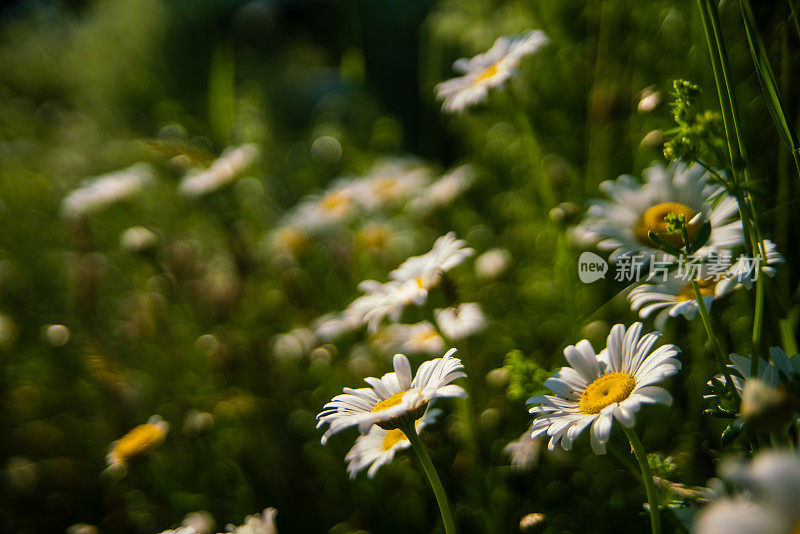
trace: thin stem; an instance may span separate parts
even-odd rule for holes
[[[416,430],[414,422],[401,428],[401,429],[407,437],[411,445],[418,457],[433,490],[440,510],[446,534],[456,534],[455,525],[444,487],[436,471],[432,461]]]
[[[764,282],[763,277],[759,271],[760,267],[757,263],[756,268],[755,276],[757,276],[756,283],[756,289],[752,339],[753,351],[753,356],[751,359],[751,377],[757,377],[758,375],[761,347],[761,341],[764,307]]]
[[[692,279],[691,282],[695,295],[696,300],[703,324],[710,341],[718,364],[726,380],[726,385],[737,400],[740,398],[734,384],[729,369],[725,363],[726,359],[719,341],[713,331],[709,314],[705,304],[696,279]]]
[[[531,162],[531,172],[537,177],[538,195],[545,213],[555,205],[555,195],[543,161],[544,157],[538,138],[527,114],[519,99],[512,89],[508,86],[506,101],[508,112],[522,135],[522,139]]]
[[[638,436],[633,428],[628,428],[623,425],[621,425],[630,443],[641,469],[642,481],[646,491],[649,506],[652,534],[661,534],[661,527],[659,515],[659,500],[645,450],[643,445]]]
[[[787,0],[790,8],[791,15],[798,37],[800,37],[800,20],[798,20],[798,15],[793,0]]]

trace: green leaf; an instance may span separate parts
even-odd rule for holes
[[[771,67],[767,53],[760,36],[749,0],[739,0],[747,38],[756,73],[760,83],[766,105],[781,138],[784,143],[792,153],[797,153],[798,149],[797,139],[791,126],[781,99],[775,76]]]
[[[657,234],[649,230],[648,235],[649,239],[661,250],[675,256],[680,256],[682,253],[682,251],[664,240]]]
[[[712,230],[710,222],[705,221],[698,232],[697,236],[693,242],[690,247],[690,253],[693,253],[698,250],[703,246],[704,246],[710,237],[711,231]]]

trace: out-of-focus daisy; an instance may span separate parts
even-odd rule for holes
[[[697,534],[793,534],[800,531],[800,459],[794,451],[768,451],[759,454],[751,463],[730,462],[722,464],[720,475],[734,484],[739,491],[731,496],[718,499],[699,512],[696,517],[693,531]]]
[[[146,185],[154,180],[155,175],[153,167],[147,163],[141,162],[124,169],[84,180],[78,187],[67,195],[61,202],[61,214],[66,217],[77,217],[87,215],[101,210],[115,203],[132,197],[139,193]]]
[[[571,367],[563,367],[543,384],[557,395],[535,396],[528,402],[541,405],[529,409],[535,418],[532,428],[532,437],[550,436],[549,449],[553,450],[560,440],[565,450],[571,449],[573,442],[582,431],[591,425],[591,447],[596,454],[604,454],[614,418],[630,429],[635,423],[635,416],[642,404],[670,404],[672,399],[668,392],[655,384],[676,373],[682,365],[676,357],[680,350],[675,345],[665,345],[650,353],[661,332],[653,332],[641,337],[642,323],[636,323],[627,329],[619,323],[612,328],[607,340],[607,347],[597,355],[588,339],[564,349],[564,354]]]
[[[415,213],[426,213],[440,207],[449,205],[472,185],[475,175],[474,169],[469,165],[461,165],[449,171],[429,186],[417,192],[415,197],[408,203],[408,209]]]
[[[771,362],[766,362],[762,359],[759,359],[758,379],[769,387],[776,388],[784,382],[782,376],[789,379],[794,375],[800,375],[800,354],[789,357],[781,347],[770,347],[769,352]],[[740,376],[731,375],[735,388],[741,397],[745,384],[751,377],[752,355],[744,356],[732,352],[730,356],[731,363],[728,367]],[[720,374],[717,378],[724,382],[724,377]]]
[[[537,463],[542,451],[543,440],[532,436],[533,430],[532,426],[522,434],[518,439],[508,443],[504,448],[504,452],[509,456],[513,467],[518,470],[524,470],[529,469]]]
[[[463,75],[438,84],[435,89],[438,99],[443,100],[442,109],[446,112],[458,112],[485,100],[490,89],[500,86],[517,71],[521,58],[536,51],[550,40],[541,30],[531,30],[515,37],[499,37],[489,50],[470,59],[464,58],[457,60],[453,65],[453,69]]]
[[[357,191],[353,181],[348,179],[337,180],[325,193],[308,196],[298,204],[286,218],[286,224],[309,232],[322,231],[345,221],[354,215],[358,208],[355,199]]]
[[[371,387],[358,389],[344,388],[344,393],[333,398],[318,415],[318,428],[324,425],[330,426],[321,439],[323,445],[331,435],[352,426],[357,426],[362,434],[367,432],[374,424],[386,430],[399,428],[416,420],[423,416],[428,405],[433,399],[451,397],[466,397],[465,389],[450,383],[465,375],[461,361],[453,356],[455,349],[450,349],[443,357],[423,362],[413,379],[408,359],[402,354],[395,355],[393,360],[394,370],[380,378],[369,377],[364,379]]]
[[[486,326],[486,319],[478,303],[463,303],[456,306],[443,309],[435,310],[435,315],[437,324],[442,332],[448,339],[455,340],[460,340],[480,331]]]
[[[393,324],[389,325],[377,333],[374,340],[376,345],[382,348],[383,352],[404,352],[433,354],[440,353],[444,350],[445,342],[434,326],[428,320],[413,324]]]
[[[416,195],[420,190],[424,190],[431,179],[430,170],[410,158],[405,159],[393,159],[379,161],[367,175],[354,183],[354,199],[364,210],[370,212],[388,205],[400,203]]]
[[[383,283],[372,280],[365,280],[359,284],[359,288],[365,293],[353,301],[344,312],[346,320],[362,322],[368,324],[369,330],[374,332],[385,317],[389,317],[392,322],[398,322],[404,308],[413,303],[421,306],[427,297],[427,292],[423,290],[413,281],[403,283],[392,281]]]
[[[179,186],[180,193],[190,197],[199,197],[221,189],[237,179],[243,171],[250,167],[259,156],[260,150],[256,144],[246,144],[240,146],[227,149],[220,157],[213,161],[208,168],[191,172],[182,180]]]
[[[344,312],[332,312],[324,315],[314,320],[311,324],[311,329],[316,337],[323,341],[332,341],[347,333],[358,329],[362,324],[361,318],[352,313],[348,314]]]
[[[357,438],[353,446],[344,459],[348,462],[347,470],[351,478],[355,478],[357,473],[368,467],[367,474],[371,479],[382,466],[391,463],[396,453],[411,446],[411,444],[400,428],[385,430],[374,424],[370,429],[368,433]],[[419,434],[427,425],[434,423],[441,410],[429,409],[422,418],[418,419],[415,423],[416,430]]]
[[[758,261],[745,255],[739,257],[729,270],[726,276],[719,284],[725,289],[738,284],[743,285],[749,289],[757,278],[759,272],[772,278],[777,272],[776,265],[785,261],[783,255],[777,250],[777,246],[771,240],[763,240],[763,246],[765,257],[758,258]]]
[[[239,526],[227,525],[226,531],[233,534],[277,534],[278,532],[275,520],[278,510],[274,508],[267,508],[260,514],[254,514],[246,517],[244,524]]]
[[[660,330],[664,328],[668,318],[682,315],[688,320],[692,320],[696,315],[699,309],[692,283],[672,272],[665,281],[654,284],[645,283],[634,288],[628,295],[632,311],[638,311],[641,318],[645,319],[658,310],[654,323],[655,327]],[[698,286],[706,308],[710,309],[714,300],[725,295],[733,290],[736,286],[724,285],[712,277],[697,280]]]
[[[475,269],[477,276],[485,280],[492,280],[497,278],[506,272],[511,262],[511,255],[508,250],[500,248],[494,248],[485,252],[476,258],[475,263]]]
[[[624,175],[613,181],[605,181],[599,187],[610,199],[592,201],[585,219],[573,232],[580,241],[596,242],[599,249],[612,250],[611,261],[616,261],[622,254],[639,252],[649,255],[662,254],[649,239],[648,232],[663,233],[667,228],[665,217],[670,213],[683,214],[688,222],[688,235],[694,240],[704,221],[711,223],[711,234],[706,244],[694,253],[699,257],[706,256],[713,251],[723,249],[727,250],[743,242],[741,222],[734,219],[738,211],[736,199],[724,191],[724,186],[707,184],[707,173],[698,165],[687,168],[683,163],[672,162],[666,168],[660,163],[654,163],[643,172],[645,182],[641,184],[631,176]],[[678,234],[662,236],[669,243],[677,247],[682,246],[682,239]]]
[[[188,526],[183,526],[175,529],[171,529],[163,531],[159,534],[198,534],[198,531],[194,527]]]
[[[439,282],[443,273],[448,271],[460,264],[468,257],[474,254],[474,249],[465,246],[467,242],[456,238],[454,231],[449,233],[437,239],[432,248],[428,253],[410,258],[389,274],[391,278],[400,283],[413,282],[420,291],[424,293],[423,300],[427,297],[427,291],[436,286]]]
[[[125,467],[131,459],[149,452],[161,444],[164,440],[169,429],[169,424],[158,415],[154,415],[145,423],[134,428],[118,440],[111,444],[107,457],[107,461],[111,469],[117,470]]]

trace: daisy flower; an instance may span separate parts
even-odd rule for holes
[[[150,164],[141,162],[127,168],[85,180],[62,200],[60,209],[63,216],[68,217],[78,217],[97,212],[117,202],[123,201],[136,195],[148,184],[154,181],[155,173],[153,168]]]
[[[486,326],[486,319],[478,303],[463,303],[454,307],[450,307],[445,309],[438,309],[434,311],[437,324],[442,332],[448,339],[455,340],[460,340],[480,331]]]
[[[391,462],[397,452],[408,448],[412,445],[400,428],[386,430],[377,426],[372,426],[368,433],[357,438],[354,445],[344,458],[348,463],[347,470],[351,478],[355,478],[358,472],[368,467],[367,475],[371,479],[381,467]],[[427,425],[434,423],[441,410],[433,410],[426,411],[424,416],[415,422],[416,429],[419,434]]]
[[[563,350],[570,367],[563,367],[543,384],[557,395],[535,396],[528,403],[541,405],[529,409],[534,418],[531,437],[550,436],[548,447],[552,451],[560,440],[564,449],[569,450],[580,433],[591,425],[591,447],[596,454],[604,454],[614,418],[630,429],[635,423],[635,416],[642,404],[670,404],[672,399],[668,391],[654,385],[677,372],[682,367],[676,357],[680,350],[675,345],[665,345],[650,353],[661,332],[653,332],[641,337],[642,323],[636,323],[627,329],[619,323],[612,328],[607,340],[607,347],[597,354],[587,339]]]
[[[622,175],[616,180],[603,182],[599,187],[610,199],[592,201],[585,219],[574,231],[575,237],[582,241],[596,243],[599,249],[613,251],[610,257],[612,263],[625,253],[642,253],[649,257],[661,253],[649,239],[648,232],[662,233],[666,231],[665,217],[670,213],[684,215],[689,222],[688,233],[691,240],[697,235],[704,221],[711,223],[711,234],[706,244],[694,254],[703,257],[718,249],[730,249],[744,241],[740,221],[733,220],[738,212],[738,206],[734,197],[726,193],[723,186],[707,184],[707,173],[698,164],[688,168],[682,163],[672,162],[666,168],[660,163],[654,163],[643,172],[644,180],[642,185],[630,175]],[[682,246],[681,236],[675,234],[661,237],[676,247]]]
[[[365,280],[359,284],[359,288],[365,293],[353,301],[344,312],[345,321],[356,321],[367,324],[370,331],[374,332],[385,317],[389,317],[392,322],[398,322],[404,308],[412,303],[422,305],[427,297],[427,291],[423,291],[414,281],[403,283],[392,281],[383,283],[372,280]]]
[[[762,241],[765,257],[759,258],[757,262],[752,258],[742,255],[730,268],[725,278],[720,283],[724,288],[738,284],[740,284],[750,289],[760,272],[770,277],[774,277],[777,272],[776,264],[785,262],[783,255],[777,250],[777,246],[770,240]]]
[[[378,333],[375,338],[375,343],[383,352],[399,351],[403,352],[435,354],[444,351],[445,341],[431,323],[426,321],[413,324],[391,324]]]
[[[636,287],[629,293],[628,297],[633,311],[638,311],[641,318],[645,319],[655,312],[659,312],[656,316],[654,323],[655,327],[660,330],[664,328],[669,317],[676,317],[680,315],[691,321],[696,315],[699,309],[693,287],[690,281],[672,272],[665,281],[655,284],[642,284]],[[710,277],[697,280],[698,286],[706,308],[710,309],[714,300],[731,292],[737,286],[720,283],[723,281]]]
[[[541,454],[542,450],[542,439],[532,437],[533,428],[532,426],[522,434],[518,439],[508,443],[503,450],[510,458],[512,467],[517,470],[526,470],[536,465]]]
[[[417,196],[409,202],[408,209],[415,213],[427,213],[439,207],[446,206],[450,204],[471,186],[475,178],[475,169],[469,165],[461,165],[451,170],[426,188],[417,192]]]
[[[220,157],[213,161],[207,169],[199,170],[190,173],[181,181],[178,192],[189,197],[199,197],[216,191],[235,181],[243,171],[250,167],[259,156],[260,150],[256,144],[246,144],[241,146],[227,149]]]
[[[486,100],[489,90],[500,86],[516,72],[521,58],[538,50],[550,41],[541,30],[530,30],[516,37],[499,37],[489,50],[470,59],[462,58],[453,63],[453,69],[463,75],[438,84],[435,89],[438,99],[444,101],[442,108],[444,112],[458,112]]]
[[[277,528],[275,522],[275,518],[278,511],[274,508],[267,508],[260,514],[254,514],[246,517],[243,525],[239,526],[227,525],[226,531],[233,534],[277,534]]]
[[[358,208],[355,198],[357,191],[353,181],[348,179],[339,179],[328,190],[321,194],[308,196],[297,205],[288,216],[286,220],[286,225],[310,232],[321,231],[341,223],[353,216]]]
[[[800,355],[788,356],[784,350],[779,347],[770,347],[769,351],[771,362],[767,362],[759,358],[758,379],[769,387],[776,388],[784,382],[784,377],[789,378],[796,374],[800,375]],[[741,397],[746,381],[750,380],[751,376],[752,355],[744,356],[732,352],[730,356],[731,364],[727,366],[740,376],[732,375],[732,380],[736,389]],[[717,377],[724,385],[725,381],[724,375],[718,375]]]
[[[331,435],[352,426],[357,426],[362,434],[366,433],[374,424],[386,430],[399,428],[416,420],[423,416],[428,405],[434,399],[452,397],[466,397],[465,389],[450,383],[465,375],[461,361],[453,356],[455,349],[450,349],[443,357],[423,362],[413,378],[407,357],[398,353],[393,358],[394,372],[385,374],[382,378],[369,377],[364,380],[372,387],[355,389],[345,388],[343,393],[333,398],[317,416],[318,422],[317,428],[327,424],[328,428],[321,440],[323,445]]]
[[[696,517],[693,531],[697,534],[792,534],[800,528],[800,459],[796,452],[782,451],[768,451],[760,454],[750,463],[733,462],[723,463],[721,469],[722,478],[731,481],[738,490],[734,495],[717,500],[699,512]]]
[[[165,421],[158,415],[154,415],[145,423],[134,428],[118,440],[112,443],[106,458],[110,468],[115,469],[123,468],[135,457],[148,453],[163,442],[169,429],[169,423]]]
[[[163,531],[159,534],[198,534],[198,531],[194,527],[188,526],[183,526],[176,529],[171,529]]]
[[[368,212],[374,211],[388,205],[400,203],[416,195],[420,190],[424,190],[431,180],[430,171],[411,158],[405,159],[392,159],[379,161],[367,175],[356,182],[354,188],[354,198],[361,208]]]
[[[427,297],[427,292],[438,284],[443,273],[448,271],[462,263],[468,257],[474,254],[474,249],[466,247],[466,241],[457,239],[454,231],[449,233],[437,239],[432,248],[428,253],[410,258],[390,273],[390,277],[397,282],[401,283],[412,282],[422,294],[419,298],[423,303]]]

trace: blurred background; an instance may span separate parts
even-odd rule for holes
[[[646,529],[641,485],[616,458],[593,456],[584,437],[572,453],[547,453],[533,465],[512,467],[504,448],[530,425],[524,400],[539,388],[544,372],[563,365],[562,347],[588,337],[599,350],[612,324],[635,321],[618,282],[584,285],[576,278],[579,249],[567,236],[601,181],[639,172],[662,154],[660,130],[673,126],[668,102],[673,78],[687,78],[703,87],[702,107],[718,109],[696,4],[688,1],[308,0],[12,1],[0,15],[0,532],[63,532],[73,524],[95,525],[100,532],[149,533],[176,527],[191,511],[208,510],[219,530],[267,507],[277,507],[280,532],[434,532],[439,516],[426,481],[410,454],[401,454],[373,478],[348,479],[343,460],[356,431],[337,436],[322,448],[314,416],[342,387],[391,370],[391,354],[361,330],[330,342],[313,333],[314,319],[347,306],[363,279],[382,280],[407,257],[428,251],[436,237],[453,230],[482,256],[458,267],[425,309],[408,310],[405,323],[454,301],[479,302],[490,322],[485,331],[456,345],[466,366],[469,402],[443,401],[444,416],[423,435],[444,480],[462,533],[517,532],[521,516],[546,512],[550,532],[626,532]],[[721,9],[766,231],[788,259],[773,285],[778,305],[767,308],[766,340],[780,345],[776,319],[788,313],[796,329],[798,184],[760,95],[737,8],[723,1]],[[361,176],[386,157],[412,159],[435,176],[466,162],[476,170],[471,188],[449,205],[418,214],[396,205],[313,234],[294,231],[286,222],[297,202],[346,176]],[[666,473],[676,482],[702,485],[714,472],[712,457],[726,423],[702,417],[700,385],[711,372],[702,324],[671,321],[664,340],[681,345],[692,378],[673,382],[674,407],[651,407],[640,425],[647,449],[664,453]],[[496,38],[537,28],[549,34],[552,44],[524,62],[512,85],[512,108],[526,112],[545,153],[532,165],[507,100],[499,93],[471,113],[442,115],[432,88],[453,75],[452,61],[486,51]],[[792,117],[797,118],[798,35],[787,19],[788,3],[756,2],[756,14]],[[156,413],[170,424],[164,444],[130,463],[123,478],[106,472],[109,444]],[[752,307],[747,292],[738,292],[713,311],[726,345],[747,353]],[[180,180],[243,146],[249,148],[223,185],[187,193]],[[89,188],[85,179],[127,169],[123,185]],[[543,175],[555,191],[556,205],[542,207],[536,186]],[[415,368],[425,355],[410,355]],[[623,435],[613,437],[627,451]]]

